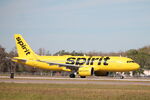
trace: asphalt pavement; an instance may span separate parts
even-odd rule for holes
[[[18,76],[13,79],[11,79],[7,76],[0,76],[0,82],[11,83],[29,83],[44,84],[94,84],[109,85],[150,85],[150,79],[123,79],[107,78],[83,78],[85,79],[79,78],[75,78],[71,79],[73,78],[56,77],[20,77]]]

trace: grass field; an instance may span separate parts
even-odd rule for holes
[[[104,85],[86,84],[28,84],[10,83],[0,83],[0,100],[150,100],[150,86],[138,85]]]

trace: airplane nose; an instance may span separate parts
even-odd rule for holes
[[[134,64],[133,68],[134,66],[134,70],[138,70],[140,67],[140,65],[136,63],[137,64]]]

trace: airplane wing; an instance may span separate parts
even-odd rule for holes
[[[74,65],[68,64],[58,63],[46,61],[38,60],[36,60],[41,62],[48,63],[50,65],[58,65],[60,67],[65,67],[72,70],[77,70],[81,67],[85,67],[83,66]]]
[[[58,63],[46,61],[39,60],[35,60],[37,61],[49,64],[50,65],[58,65],[60,67],[66,67],[68,69],[76,71],[81,67],[85,67],[84,66],[74,65],[68,64]],[[25,62],[29,60],[26,59],[18,58],[13,57],[15,58],[12,58],[12,60],[17,60],[21,62]]]

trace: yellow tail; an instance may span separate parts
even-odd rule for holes
[[[16,45],[18,53],[18,56],[22,58],[32,58],[33,59],[37,57],[37,56],[30,47],[20,34],[16,34],[14,35],[15,37]]]

